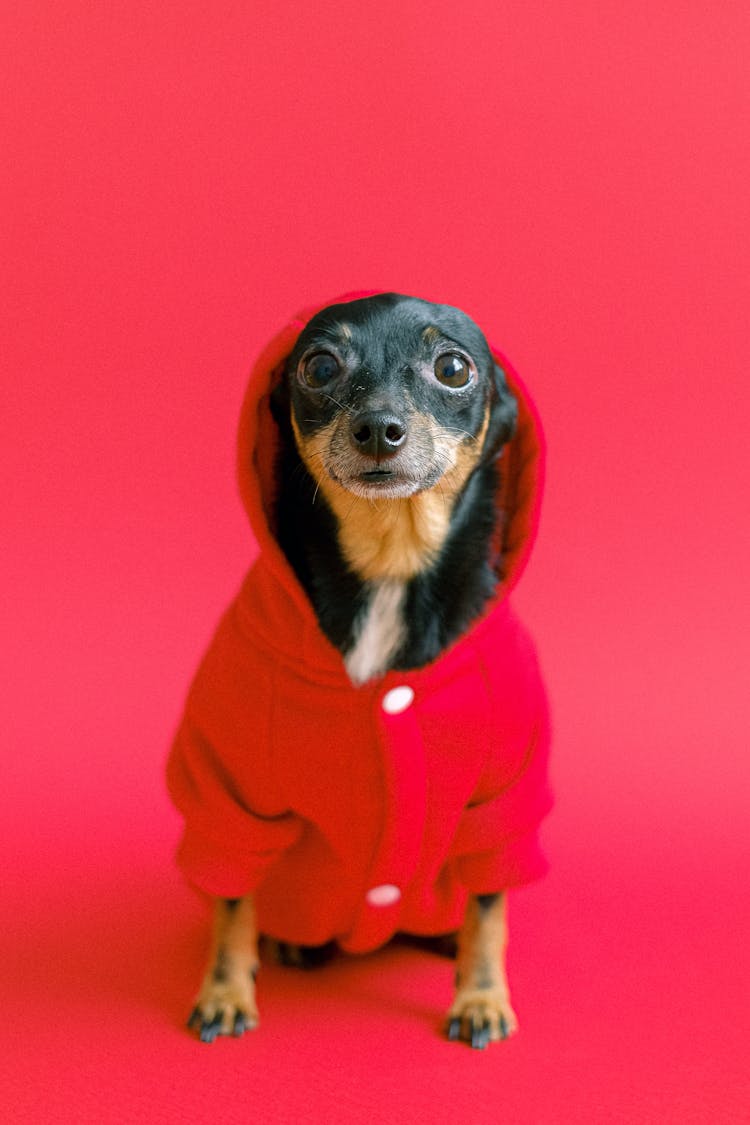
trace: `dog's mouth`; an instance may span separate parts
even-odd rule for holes
[[[371,498],[380,497],[406,497],[420,490],[421,482],[408,478],[388,468],[378,468],[361,472],[356,478],[340,482],[351,492]]]
[[[399,475],[391,469],[383,467],[379,467],[374,469],[364,471],[360,474],[360,478],[363,482],[376,484],[380,482],[388,481],[392,481],[399,478]]]
[[[422,482],[388,468],[378,468],[362,471],[358,474],[338,479],[338,483],[348,491],[354,494],[368,498],[393,498],[409,496],[421,490]]]
[[[426,474],[409,473],[394,467],[380,465],[353,473],[339,474],[330,473],[339,485],[351,493],[368,499],[383,498],[395,499],[408,497],[433,487],[442,475],[439,471]]]

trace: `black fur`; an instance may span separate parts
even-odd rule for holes
[[[407,638],[390,665],[397,669],[419,668],[432,661],[480,615],[501,577],[490,549],[496,525],[497,456],[514,431],[517,406],[479,328],[461,311],[390,293],[326,308],[307,325],[287,363],[284,378],[272,396],[272,411],[281,431],[277,525],[278,540],[315,609],[323,630],[334,645],[344,652],[352,642],[354,624],[368,594],[367,585],[349,568],[338,546],[337,521],[297,453],[290,421],[292,412],[300,431],[306,436],[332,421],[342,409],[352,415],[370,408],[372,402],[398,404],[406,393],[419,411],[451,433],[478,434],[489,402],[490,415],[481,458],[454,504],[449,531],[438,559],[408,582],[405,611]],[[452,345],[473,359],[478,377],[467,391],[449,391],[423,373],[437,351],[449,351]],[[298,364],[309,352],[330,350],[342,358],[343,374],[331,387],[310,390],[297,379]],[[429,325],[439,328],[440,340],[431,350],[422,334]],[[341,336],[341,321],[350,328],[350,342]]]

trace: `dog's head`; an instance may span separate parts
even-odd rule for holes
[[[335,487],[365,499],[404,498],[436,488],[447,495],[456,495],[479,463],[493,459],[513,434],[517,412],[516,403],[481,331],[470,318],[456,308],[394,294],[384,294],[326,307],[307,324],[287,361],[285,379],[276,396],[275,413],[290,420],[299,453],[312,478],[327,492]]]

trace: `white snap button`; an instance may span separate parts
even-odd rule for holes
[[[394,715],[402,712],[410,706],[414,699],[414,691],[409,685],[402,685],[389,690],[384,696],[382,702],[383,709],[386,713]]]
[[[365,896],[368,904],[377,907],[386,907],[398,902],[401,897],[401,891],[397,886],[390,884],[383,884],[370,889]]]

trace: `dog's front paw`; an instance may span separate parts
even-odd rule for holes
[[[448,1014],[447,1025],[447,1034],[450,1041],[464,1040],[477,1049],[485,1049],[490,1042],[508,1038],[517,1031],[518,1022],[505,990],[501,988],[459,990]]]
[[[251,977],[244,979],[238,976],[225,980],[216,980],[213,974],[209,974],[205,979],[194,1008],[187,1022],[188,1027],[197,1031],[201,1042],[212,1043],[218,1035],[240,1036],[246,1031],[257,1027],[259,1020],[255,999],[254,983]]]

